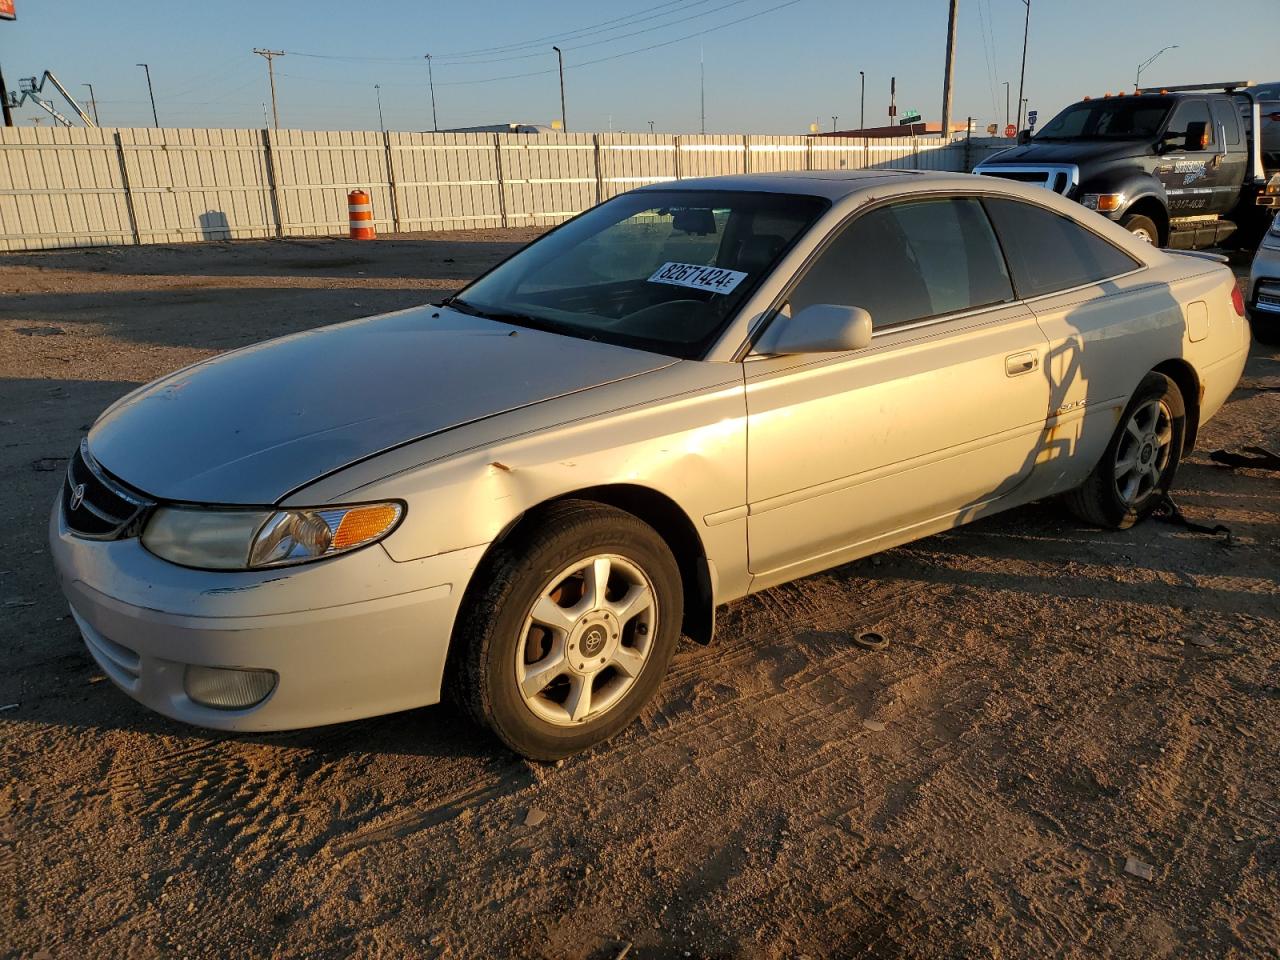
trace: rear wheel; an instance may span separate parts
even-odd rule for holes
[[[550,506],[497,550],[485,568],[479,571],[455,638],[454,694],[478,722],[488,727],[513,750],[534,760],[555,760],[603,741],[632,721],[659,686],[679,636],[683,603],[679,569],[668,547],[653,529],[624,511],[582,501],[565,501]]]
[[[1120,225],[1139,238],[1155,246],[1159,246],[1159,230],[1154,221],[1148,217],[1138,214],[1127,214],[1120,221]]]
[[[1163,374],[1153,372],[1146,375],[1122,415],[1115,432],[1098,464],[1082,486],[1066,495],[1067,506],[1080,518],[1095,525],[1116,529],[1125,529],[1150,515],[1171,487],[1180,461],[1186,429],[1184,401],[1177,385]]]

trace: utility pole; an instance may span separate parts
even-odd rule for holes
[[[1019,88],[1019,104],[1016,130],[1022,130],[1022,106],[1024,102],[1024,93],[1026,58],[1029,32],[1029,20],[1031,5],[1031,0],[1022,0],[1026,8],[1024,27],[1024,42],[1023,46]]]
[[[705,68],[704,47],[700,43],[700,133],[706,134],[705,123]]]
[[[1151,64],[1161,55],[1165,52],[1171,49],[1177,49],[1180,45],[1174,44],[1163,48],[1153,55],[1138,65],[1135,80],[1134,88],[1136,93],[1140,88],[1140,79],[1142,71]]]
[[[383,120],[383,115],[380,96],[380,84],[374,84],[375,94],[376,92],[380,129],[380,131],[385,132],[385,124]]]
[[[860,130],[865,130],[865,72],[861,70],[859,72],[861,84],[860,105],[860,119],[859,126]]]
[[[153,112],[153,122],[155,127],[159,128],[158,118],[157,114],[153,89],[149,71],[149,65],[145,63],[137,63],[136,66],[142,67],[145,71],[150,99]]]
[[[896,76],[891,77],[891,94],[889,110],[889,125],[893,125],[896,121]]]
[[[1007,127],[1010,121],[1010,82],[1005,80],[1004,85],[1006,89],[1006,105],[1005,126]]]
[[[432,108],[433,131],[438,132],[438,124],[434,91],[434,87],[432,63],[432,55],[428,53],[425,57],[428,67],[430,96]]]
[[[89,89],[90,103],[95,125],[100,125],[98,116],[98,112],[96,108],[96,100],[94,94],[92,83],[82,83]]]
[[[562,50],[557,46],[551,47],[557,54],[559,66],[560,93],[561,109],[561,128],[562,132],[567,132],[567,124],[565,106],[565,96],[563,70],[564,70]]]
[[[268,66],[271,97],[273,125],[274,129],[279,130],[276,91],[274,82],[273,59],[278,56],[284,56],[286,52],[258,48],[254,48],[253,52],[264,57]]]
[[[2,104],[4,126],[9,127],[14,126],[9,100],[7,88],[5,85],[2,71],[0,71],[0,104]]]
[[[948,41],[945,64],[943,102],[941,126],[943,142],[949,142],[951,134],[952,91],[955,53],[957,37],[958,0],[950,0],[948,35]]]

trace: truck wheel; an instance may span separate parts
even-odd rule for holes
[[[554,761],[603,741],[630,723],[653,695],[666,672],[681,629],[683,598],[679,568],[664,539],[636,516],[585,500],[554,503],[499,547],[475,575],[453,639],[453,695],[476,721],[488,727],[512,750],[533,760]]]
[[[1180,461],[1185,435],[1186,421],[1183,397],[1174,381],[1161,373],[1151,372],[1145,376],[1121,416],[1115,432],[1097,465],[1083,485],[1065,495],[1066,505],[1082,520],[1104,528],[1126,529],[1150,515],[1170,488]]]
[[[1159,232],[1155,223],[1148,217],[1138,214],[1126,214],[1120,221],[1120,225],[1136,236],[1155,246],[1159,246]]]

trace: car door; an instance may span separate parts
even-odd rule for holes
[[[1211,112],[1218,149],[1216,162],[1218,175],[1215,184],[1215,208],[1220,212],[1229,212],[1239,201],[1243,182],[1247,171],[1249,158],[1243,135],[1240,115],[1232,99],[1225,97],[1215,97],[1210,102]]]
[[[1049,389],[1041,368],[1047,344],[1030,311],[1016,299],[1001,251],[980,201],[972,197],[932,197],[882,205],[861,213],[837,230],[790,289],[776,323],[811,303],[832,303],[867,308],[873,319],[872,345],[844,354],[754,357],[745,362],[748,433],[749,562],[756,586],[784,580],[957,521],[1010,494],[1028,475],[1045,422]]]
[[[1119,415],[1142,376],[1160,362],[1181,354],[1183,311],[1164,283],[1153,283],[1141,262],[1073,218],[1022,199],[988,198],[984,203],[1007,255],[1016,290],[1034,313],[1049,343],[1046,370],[1050,390],[1048,428],[1024,496],[1042,496],[1074,487],[1084,480],[1109,442]]]
[[[1176,108],[1166,129],[1169,145],[1156,170],[1156,175],[1165,187],[1170,214],[1174,218],[1207,215],[1225,212],[1220,189],[1225,180],[1219,150],[1218,137],[1207,102],[1202,96],[1182,100]],[[1201,129],[1204,135],[1196,141],[1200,146],[1188,148],[1187,135]]]

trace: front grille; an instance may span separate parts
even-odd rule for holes
[[[80,446],[69,462],[62,494],[62,507],[65,523],[72,533],[85,538],[101,540],[115,540],[136,535],[146,514],[154,504],[108,476],[94,460],[88,449],[87,441],[82,440]]]
[[[1005,165],[995,164],[980,164],[973,172],[980,175],[997,177],[1031,185],[1040,186],[1068,197],[1079,182],[1079,168],[1071,164],[1047,164]]]

